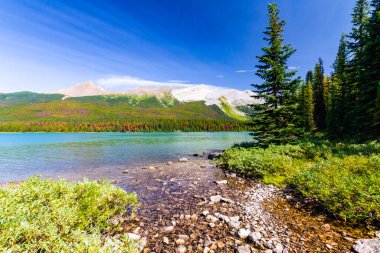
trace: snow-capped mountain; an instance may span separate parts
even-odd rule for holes
[[[221,98],[225,99],[233,106],[246,105],[248,104],[259,103],[259,101],[252,98],[253,92],[248,90],[244,91],[227,88],[208,85],[196,85],[185,87],[171,87],[167,86],[147,87],[140,87],[122,91],[116,91],[106,90],[97,84],[91,81],[87,81],[69,88],[58,91],[57,93],[64,94],[65,98],[70,97],[76,97],[89,96],[118,94],[122,95],[153,96],[162,97],[169,94],[179,101],[181,102],[198,101],[205,101],[206,105],[216,105],[221,106]]]

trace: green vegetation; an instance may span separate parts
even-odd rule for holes
[[[331,77],[325,74],[322,58],[316,65],[314,71],[307,71],[305,83],[300,86],[294,78],[295,72],[287,72],[287,61],[294,51],[289,45],[283,45],[283,29],[285,22],[279,19],[279,12],[275,4],[270,4],[268,12],[269,24],[264,33],[268,46],[263,48],[264,55],[258,57],[260,63],[256,74],[263,79],[263,83],[253,85],[258,97],[265,102],[260,105],[253,105],[252,120],[254,141],[229,149],[222,154],[219,164],[227,170],[239,173],[244,176],[258,178],[264,182],[282,187],[292,187],[305,197],[312,199],[326,211],[338,218],[357,223],[362,222],[375,223],[380,221],[380,144],[375,141],[380,135],[380,0],[372,0],[372,10],[366,0],[358,0],[353,13],[353,30],[348,36],[342,35]],[[356,142],[365,144],[350,144],[338,142],[348,140],[352,143]],[[326,141],[314,136],[327,136]]]
[[[368,144],[344,144],[340,143],[334,144],[328,141],[324,141],[319,143],[303,142],[297,145],[270,145],[267,149],[253,147],[249,148],[238,147],[230,148],[223,153],[219,161],[220,165],[229,171],[236,172],[244,176],[258,178],[269,184],[273,184],[281,187],[290,186],[298,190],[304,196],[313,199],[332,215],[348,221],[357,222],[365,221],[370,222],[380,221],[380,144],[375,142]]]
[[[115,216],[122,215],[126,212],[127,208],[135,208],[138,202],[135,194],[127,193],[120,189],[105,182],[98,183],[87,181],[76,183],[69,183],[65,181],[43,180],[37,177],[33,177],[22,183],[12,187],[0,188],[0,251],[5,252],[138,252],[135,246],[136,242],[131,242],[125,234],[117,239],[110,235],[119,229],[110,223],[109,219]]]

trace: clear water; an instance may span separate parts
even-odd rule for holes
[[[182,156],[216,150],[222,150],[236,143],[252,140],[247,132],[219,132],[215,133],[0,133],[0,183],[23,180],[30,176],[38,174],[43,176],[72,178],[79,177],[102,178],[117,168],[129,168],[137,165],[176,159]]]

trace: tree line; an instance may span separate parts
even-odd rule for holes
[[[269,4],[268,9],[269,24],[264,33],[268,45],[262,48],[263,55],[257,57],[259,62],[255,74],[265,81],[259,84],[252,84],[255,94],[255,98],[261,99],[262,104],[252,105],[255,112],[251,115],[255,138],[259,145],[277,144],[291,142],[311,132],[323,132],[329,137],[335,139],[353,139],[359,142],[380,137],[380,0],[374,0],[370,3],[366,0],[358,0],[353,10],[352,19],[352,31],[348,34],[343,34],[340,39],[339,48],[330,74],[325,73],[323,59],[319,59],[313,70],[308,71],[304,80],[296,76],[297,71],[288,69],[287,61],[295,51],[290,44],[285,44],[283,35],[285,23],[279,16],[279,10],[276,4]]]
[[[208,131],[212,132],[221,131],[248,131],[249,127],[247,123],[238,121],[226,120],[219,120],[197,119],[192,120],[174,119],[167,120],[163,119],[158,120],[129,122],[121,121],[97,122],[70,122],[66,121],[62,122],[49,121],[41,122],[39,121],[23,122],[0,122],[0,132],[172,132],[176,131],[191,132],[195,132]]]

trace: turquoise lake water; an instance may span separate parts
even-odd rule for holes
[[[215,150],[222,150],[236,143],[252,140],[247,132],[217,132],[215,133],[0,133],[0,183],[11,181],[19,181],[36,174],[51,177],[78,178],[86,177],[93,178],[107,178],[115,169],[126,168],[156,162],[173,160],[183,156]]]

